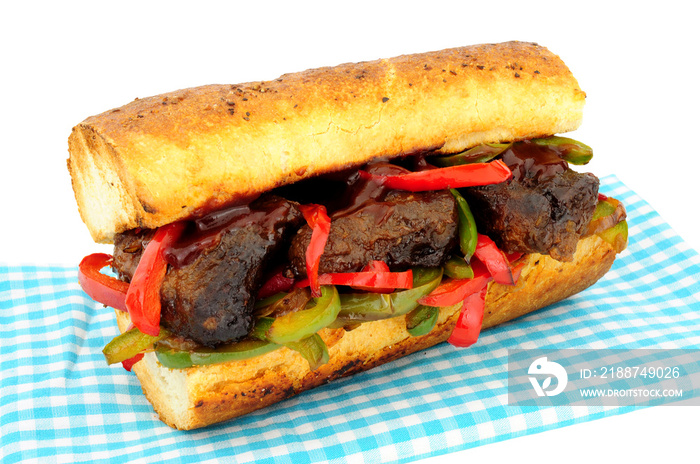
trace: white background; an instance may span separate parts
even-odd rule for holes
[[[477,43],[522,40],[538,42],[563,57],[588,95],[583,127],[572,135],[594,147],[596,156],[587,168],[599,175],[613,173],[648,201],[694,249],[700,249],[697,213],[700,155],[697,141],[700,100],[697,11],[692,2],[506,2],[452,3],[436,1],[418,3],[346,2],[252,2],[241,4],[218,2],[166,3],[148,2],[15,2],[3,2],[0,8],[0,122],[0,195],[1,201],[0,262],[76,264],[83,255],[101,249],[93,244],[77,213],[66,168],[67,138],[72,127],[86,117],[142,97],[190,86],[272,79],[283,73],[315,67]],[[428,460],[432,462],[514,458],[524,462],[557,459],[572,462],[637,458],[644,463],[673,456],[697,456],[697,427],[700,409],[688,407],[658,407]]]

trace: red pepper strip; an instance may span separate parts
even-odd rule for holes
[[[391,272],[389,267],[384,261],[374,260],[365,266],[362,270],[364,272]]]
[[[506,257],[510,263],[512,263],[517,260],[523,256],[523,253],[521,252],[516,252],[512,253],[506,254]]]
[[[331,222],[324,206],[312,204],[300,205],[299,208],[312,231],[312,236],[308,247],[306,251],[306,266],[312,294],[315,297],[320,297],[321,293],[318,273],[320,262],[330,231]]]
[[[135,364],[139,361],[144,357],[144,353],[139,353],[133,357],[126,360],[122,361],[122,365],[127,371],[131,371],[134,364]]]
[[[490,274],[493,276],[495,282],[507,285],[514,285],[514,281],[509,262],[505,255],[487,235],[478,234],[475,256],[486,265]]]
[[[477,259],[473,259],[471,264],[474,272],[474,279],[447,280],[440,284],[434,291],[418,300],[418,303],[426,306],[441,307],[451,306],[459,303],[463,301],[470,295],[480,291],[492,278],[487,270]]]
[[[485,304],[485,300],[488,288],[485,284],[481,290],[468,296],[463,303],[462,309],[455,328],[448,339],[449,343],[457,347],[467,347],[473,345],[478,339],[482,326]]]
[[[363,267],[362,272],[390,272],[390,268],[384,261],[374,260],[369,263]],[[375,293],[392,293],[396,288],[381,288],[365,287],[359,286],[357,287],[352,287],[358,290]]]
[[[360,170],[360,176],[364,179],[371,179],[388,188],[416,192],[487,185],[502,182],[511,178],[512,174],[509,168],[500,159],[487,163],[475,163],[396,175],[381,176]]]
[[[127,311],[125,300],[129,284],[118,279],[100,273],[101,269],[112,263],[112,256],[102,253],[96,253],[84,257],[80,263],[78,277],[79,283],[85,292],[94,300],[107,306],[124,311]]]
[[[409,289],[413,288],[413,278],[412,269],[404,272],[368,272],[346,273],[328,273],[320,275],[318,278],[320,285],[340,285],[356,287],[370,287],[374,290],[382,289],[385,294],[387,289]],[[309,285],[309,279],[303,279],[295,284],[296,287],[305,287]]]
[[[133,323],[140,331],[148,335],[157,336],[160,331],[160,320],[161,312],[160,289],[167,270],[167,263],[164,258],[163,251],[172,245],[181,234],[185,227],[185,223],[177,222],[160,227],[146,247],[135,271],[126,296],[126,305]]]
[[[287,292],[294,286],[294,279],[284,276],[284,269],[279,269],[263,284],[258,293],[257,298],[259,300],[263,299],[281,292]]]
[[[599,193],[598,196],[598,201],[604,201],[608,199],[609,198],[605,195],[601,193]]]
[[[523,262],[515,266],[512,270],[513,277],[516,284],[518,282],[522,271],[525,266],[526,263]]]

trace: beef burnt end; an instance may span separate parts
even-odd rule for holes
[[[455,200],[449,191],[440,191],[415,193],[402,191],[390,191],[381,200],[370,199],[359,208],[345,215],[333,217],[329,236],[320,262],[319,273],[354,272],[359,271],[372,260],[383,260],[393,269],[402,269],[415,266],[436,267],[444,263],[458,242],[458,218]],[[305,254],[311,239],[312,230],[304,225],[293,239],[289,252],[291,268],[297,277],[306,277]]]
[[[575,253],[578,240],[586,230],[596,206],[599,184],[599,180],[592,174],[583,174],[569,169],[535,183],[526,179],[516,179],[499,184],[461,189],[469,203],[481,232],[491,237],[504,252],[508,253],[516,252],[549,254],[552,258],[562,261],[570,261]]]
[[[170,264],[161,288],[162,315],[161,324],[178,335],[212,347],[220,344],[234,342],[247,336],[252,327],[255,296],[260,286],[264,270],[272,258],[284,245],[286,236],[302,222],[303,218],[292,203],[277,197],[272,197],[256,201],[240,214],[230,214],[226,222],[205,233],[193,231],[191,226],[175,247],[166,253],[166,258]],[[124,280],[130,280],[143,250],[153,233],[148,232],[128,232],[120,235],[115,241],[114,268]],[[201,244],[201,248],[193,249],[193,244]]]

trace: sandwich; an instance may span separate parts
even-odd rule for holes
[[[120,334],[103,349],[108,362],[133,369],[160,419],[176,429],[194,429],[240,416],[341,377],[357,373],[445,341],[461,349],[477,342],[480,332],[580,292],[602,277],[628,242],[624,205],[599,193],[597,177],[571,168],[591,160],[592,148],[559,134],[578,128],[586,95],[559,57],[535,43],[511,42],[465,47],[287,74],[273,80],[233,85],[208,85],[140,99],[88,119],[74,127],[69,139],[68,167],[80,214],[96,243],[114,243],[114,254],[93,253],[80,262],[80,285],[93,300],[115,309]]]

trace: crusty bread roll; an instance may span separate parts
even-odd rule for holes
[[[110,243],[115,234],[139,227],[150,229],[248,200],[274,188],[320,174],[367,163],[373,159],[427,152],[454,153],[484,143],[529,139],[574,130],[580,123],[585,96],[564,63],[547,49],[531,43],[513,42],[460,48],[288,74],[268,82],[198,87],[142,99],[85,120],[74,128],[69,140],[68,166],[81,215],[95,241]],[[454,329],[462,305],[441,309],[436,327],[428,334],[413,338],[406,330],[404,316],[362,324],[353,330],[324,329],[319,332],[329,349],[329,362],[312,371],[300,354],[285,347],[249,360],[171,370],[160,365],[154,353],[149,353],[133,367],[146,395],[163,421],[179,429],[193,429],[240,416],[345,375],[363,371],[446,340]],[[536,253],[521,258],[526,264],[516,287],[491,283],[487,296],[483,328],[494,326],[573,295],[596,282],[612,265],[616,249],[595,235],[580,240],[573,261],[564,263]],[[130,323],[128,314],[116,311],[120,330],[125,331]]]
[[[339,377],[363,371],[447,340],[456,323],[461,305],[441,309],[437,324],[431,333],[413,338],[406,330],[404,316],[378,321],[368,322],[347,333],[344,329],[325,329],[320,332],[329,349],[330,361],[315,371],[310,371],[308,363],[296,352],[283,348],[252,359],[184,369],[169,369],[160,365],[154,353],[147,353],[142,361],[134,365],[133,369],[141,383],[144,393],[164,422],[177,429],[194,429],[236,417],[270,405]],[[516,287],[491,283],[487,294],[483,328],[491,327],[556,302],[581,291],[594,283],[608,271],[614,261],[616,253],[612,246],[594,234],[579,241],[573,262],[559,262],[547,256],[532,254],[521,258],[526,264]],[[127,313],[117,311],[119,327],[123,332],[130,325]]]
[[[483,143],[525,139],[574,130],[580,123],[585,96],[563,62],[545,48],[532,43],[513,42],[500,44],[480,45],[287,74],[271,81],[233,85],[216,85],[194,88],[137,100],[125,106],[88,118],[74,128],[70,137],[68,165],[81,215],[95,241],[110,243],[114,234],[138,227],[153,228],[256,195],[277,186],[347,166],[361,165],[376,157],[395,156],[429,150],[452,153]]]

